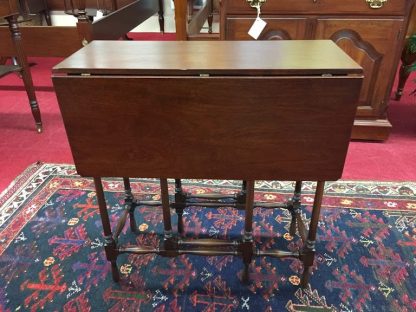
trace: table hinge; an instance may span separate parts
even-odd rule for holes
[[[207,73],[202,73],[198,75],[201,77],[207,77],[211,76]]]
[[[322,74],[322,77],[332,77],[333,75],[329,73],[326,73]]]

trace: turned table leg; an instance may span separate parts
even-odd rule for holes
[[[131,189],[130,181],[128,177],[124,177],[123,180],[125,192],[125,204],[128,208],[129,209],[129,213],[130,227],[132,232],[136,232],[137,231],[137,227],[135,218],[134,213],[135,209],[135,205],[133,205],[133,202],[134,198]]]
[[[403,64],[402,64],[400,68],[399,74],[399,78],[398,87],[395,96],[395,100],[399,101],[400,100],[403,93],[404,88],[408,78],[410,76],[409,65]]]
[[[307,239],[301,252],[300,258],[303,263],[304,269],[301,282],[301,287],[303,288],[307,287],[309,280],[312,266],[314,261],[315,253],[315,246],[317,231],[318,224],[319,220],[325,181],[318,181],[317,183],[314,202],[313,207],[312,214],[309,227],[309,231]]]
[[[208,33],[210,33],[211,34],[213,30],[212,25],[213,27],[213,13],[214,7],[213,0],[207,0],[210,1],[209,6],[210,4],[209,14],[207,19],[208,23]]]
[[[175,249],[177,248],[173,239],[171,220],[170,208],[168,188],[168,183],[166,178],[160,178],[161,197],[163,213],[164,235],[163,246],[166,252],[165,256],[173,256],[177,255]]]
[[[177,228],[180,235],[184,234],[183,213],[186,206],[186,194],[183,193],[182,185],[181,183],[181,179],[175,179],[175,211],[177,215],[178,221]]]
[[[246,191],[246,196],[245,219],[244,233],[243,240],[241,246],[242,250],[242,254],[244,265],[244,269],[242,279],[246,284],[249,280],[249,266],[252,260],[254,253],[254,243],[252,229],[253,218],[254,198],[254,186],[255,180],[249,180],[245,181]]]
[[[41,12],[43,15],[45,19],[47,26],[52,26],[51,17],[49,9],[48,8],[46,9]]]
[[[110,221],[102,185],[101,178],[97,177],[94,177],[94,181],[97,197],[101,219],[103,227],[104,236],[105,242],[105,246],[104,244],[107,260],[111,262],[112,277],[115,282],[119,282],[120,278],[119,272],[116,261],[118,255],[117,246],[112,234]]]
[[[291,236],[295,236],[297,228],[297,220],[302,217],[301,216],[301,193],[302,181],[296,181],[294,193],[294,195],[289,203],[288,208],[291,214],[291,221],[290,226],[289,233]],[[302,233],[299,233],[301,236],[302,238]]]
[[[23,49],[22,38],[21,34],[20,29],[17,22],[17,15],[13,15],[6,18],[8,22],[13,44],[16,52],[16,56],[21,70],[22,77],[26,91],[28,96],[29,102],[31,108],[32,114],[35,120],[37,132],[40,133],[42,132],[42,124],[40,111],[36,97],[35,93],[32,79],[29,67],[26,56]]]
[[[160,30],[161,33],[164,33],[165,29],[164,24],[164,9],[163,0],[159,0],[159,5],[158,18]]]
[[[398,87],[395,96],[395,100],[400,100],[407,80],[409,78],[411,71],[411,67],[415,64],[416,60],[416,53],[412,53],[409,44],[409,40],[410,39],[406,40],[405,46],[402,53],[401,58],[402,65],[401,65],[399,73],[399,78]]]

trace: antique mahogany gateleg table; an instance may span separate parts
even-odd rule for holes
[[[316,235],[325,181],[339,179],[342,173],[363,76],[362,69],[331,41],[318,40],[314,41],[276,41],[160,42],[94,41],[53,68],[53,80],[77,170],[80,175],[94,178],[100,212],[104,231],[106,256],[111,263],[113,279],[119,281],[119,273],[116,261],[119,254],[126,253],[146,254],[153,253],[169,257],[185,254],[200,255],[240,255],[245,265],[243,280],[249,280],[249,266],[254,256],[298,257],[305,265],[301,286],[306,287],[314,260]],[[198,239],[190,240],[172,230],[170,208],[175,208],[178,215],[178,232],[183,235],[182,211],[188,206],[229,206],[245,210],[244,232],[240,240]],[[258,206],[269,208],[288,208],[292,215],[290,234],[298,233],[304,244],[300,251],[262,250],[255,247],[252,231],[253,208]],[[165,236],[158,248],[146,246],[129,247],[118,244],[118,238],[129,216],[132,233],[136,231],[134,208],[140,205],[162,205]],[[225,203],[221,195],[191,195],[182,190],[181,182],[183,178],[235,179],[244,181],[242,189]],[[296,180],[294,196],[284,204],[254,203],[254,180]],[[114,230],[111,230],[101,177],[123,177],[126,192],[124,212]],[[133,198],[129,177],[160,178],[161,202],[144,202]],[[300,213],[300,199],[301,183],[305,180],[318,181],[309,229],[305,226]],[[175,197],[170,203],[167,178],[175,178]]]

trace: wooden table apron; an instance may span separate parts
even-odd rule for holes
[[[333,44],[322,40],[320,52],[318,43],[299,42],[289,43],[193,42],[122,44],[118,42],[101,43],[80,51],[54,68],[53,81],[77,169],[80,175],[95,177],[96,181],[107,241],[106,254],[113,266],[113,277],[117,280],[116,259],[121,250],[113,240],[103,197],[100,177],[153,177],[161,179],[166,237],[165,244],[159,254],[173,256],[179,253],[178,241],[172,240],[166,178],[190,178],[235,179],[247,181],[246,210],[246,236],[239,244],[236,253],[242,256],[247,267],[255,253],[251,233],[251,221],[253,205],[254,180],[313,180],[318,181],[335,180],[341,177],[356,109],[357,101],[362,81],[362,70]],[[315,236],[324,185],[319,182],[309,234],[304,249],[298,256],[304,263],[306,275],[313,262]],[[299,45],[312,52],[308,57],[299,53]],[[205,246],[221,242],[200,242]],[[300,187],[297,183],[298,196],[300,201]],[[268,254],[281,257],[279,252]],[[125,178],[126,189],[131,188]],[[304,274],[303,287],[308,277]],[[194,47],[196,56],[191,53]]]

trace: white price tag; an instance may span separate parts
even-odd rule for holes
[[[97,10],[96,15],[94,18],[94,21],[101,19],[103,16],[103,12],[101,10]]]
[[[252,37],[257,40],[261,33],[265,27],[267,23],[262,19],[259,17],[258,16],[248,32],[248,34]]]

